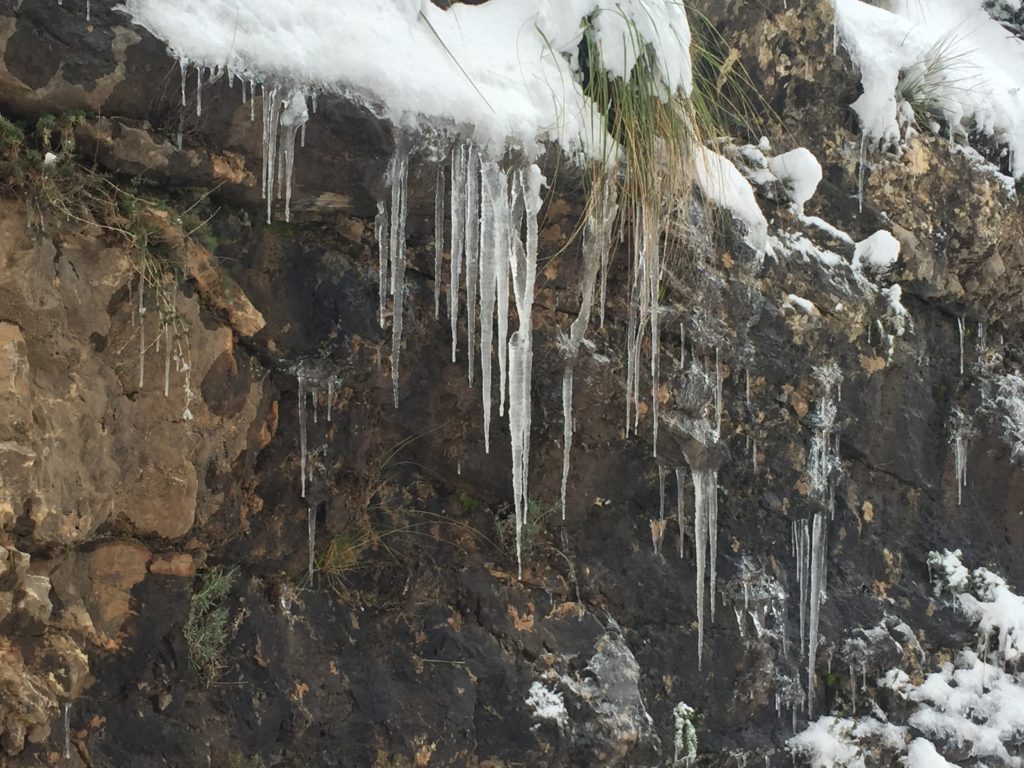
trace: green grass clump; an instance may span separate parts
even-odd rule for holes
[[[222,667],[224,657],[232,632],[227,598],[238,576],[238,567],[228,569],[218,566],[212,568],[200,577],[200,584],[191,597],[188,618],[183,632],[188,646],[190,661],[194,669],[212,679]]]
[[[522,557],[524,561],[530,558],[539,546],[541,537],[551,521],[556,518],[557,510],[553,506],[546,504],[535,498],[529,498],[527,508],[527,514],[522,531]],[[495,521],[496,543],[510,558],[516,558],[516,543],[515,514],[496,515]]]

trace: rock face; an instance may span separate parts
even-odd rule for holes
[[[781,764],[790,730],[791,683],[802,675],[792,523],[828,516],[828,601],[822,606],[816,702],[820,711],[871,711],[873,685],[852,702],[843,644],[893,616],[917,630],[924,670],[968,643],[967,621],[933,599],[926,562],[929,550],[954,546],[1024,587],[1024,481],[991,383],[1020,366],[1024,209],[995,176],[933,139],[918,136],[901,156],[870,156],[863,212],[857,206],[856,74],[842,53],[832,56],[830,2],[701,3],[781,119],[767,128],[777,147],[807,146],[824,166],[824,182],[806,208],[860,240],[888,228],[902,244],[898,263],[878,286],[849,268],[854,246],[795,217],[765,189],[760,201],[774,228],[791,236],[773,259],[761,261],[733,235],[684,237],[666,282],[663,360],[688,359],[682,373],[665,363],[657,463],[647,411],[638,436],[623,439],[627,274],[624,252],[613,261],[606,325],[592,328],[576,369],[576,428],[567,519],[560,518],[562,337],[578,309],[579,243],[570,243],[583,203],[564,168],[544,211],[536,308],[531,493],[537,501],[522,580],[516,577],[510,534],[511,466],[508,424],[494,419],[490,454],[484,453],[479,395],[450,357],[446,324],[434,321],[433,226],[434,158],[414,153],[410,170],[409,262],[400,406],[391,404],[390,330],[379,327],[373,218],[393,140],[390,127],[342,98],[324,97],[296,160],[292,224],[261,224],[259,125],[224,78],[204,88],[202,117],[180,107],[179,68],[159,43],[103,0],[65,2],[0,4],[0,113],[23,120],[85,108],[90,116],[75,132],[79,154],[123,187],[141,176],[138,221],[166,261],[140,295],[140,250],[96,216],[70,221],[45,193],[19,188],[0,198],[0,748],[0,765],[165,766],[592,766],[673,764],[677,704],[695,708],[701,765]],[[692,471],[718,471],[718,589],[737,610],[707,616],[702,664],[698,666]],[[191,666],[186,629],[194,599],[213,565],[239,569],[226,601],[226,647],[216,670]],[[790,596],[789,613],[762,633],[739,608],[749,567]],[[812,452],[827,391],[835,399],[839,465],[832,475],[833,511],[816,490]],[[722,379],[722,441],[709,450],[697,435],[717,359]],[[966,487],[959,502],[954,453],[955,412],[970,414]],[[300,496],[300,409],[305,412],[310,488]],[[870,662],[878,674],[910,645],[902,635]],[[563,708],[553,717],[527,702],[537,683]],[[675,522],[677,467],[682,481],[683,530]],[[834,363],[842,385],[823,386],[821,370]],[[318,568],[307,578],[310,520]],[[895,311],[890,286],[898,282],[907,314]],[[842,257],[832,266],[813,255],[827,249]],[[63,759],[67,702],[71,757]],[[302,404],[295,372],[308,375]]]

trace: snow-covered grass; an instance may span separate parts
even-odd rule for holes
[[[1015,374],[1007,374],[996,377],[994,382],[996,386],[995,405],[1001,418],[1004,438],[1011,448],[1012,455],[1015,459],[1024,456],[1024,378]]]
[[[915,109],[942,118],[951,133],[982,132],[1007,148],[1011,175],[1024,178],[1024,90],[1020,87],[1024,65],[1024,43],[1004,29],[985,9],[983,0],[892,0],[886,9],[857,0],[836,0],[837,25],[844,43],[861,72],[863,93],[853,104],[867,139],[899,145],[907,126],[915,120]]]

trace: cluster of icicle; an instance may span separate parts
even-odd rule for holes
[[[493,388],[493,350],[498,347],[498,413],[503,416],[507,400],[511,439],[513,487],[516,520],[517,564],[521,575],[522,530],[527,517],[531,414],[531,388],[533,353],[532,318],[538,247],[538,222],[544,178],[537,164],[521,164],[506,172],[496,161],[485,158],[471,142],[459,142],[452,151],[450,195],[450,274],[448,310],[452,336],[452,362],[457,360],[461,286],[465,287],[468,377],[471,385],[475,379],[478,321],[485,451],[489,452]],[[405,224],[407,212],[408,153],[401,142],[389,166],[390,208],[380,205],[376,227],[379,245],[380,321],[385,324],[387,294],[392,295],[392,375],[396,408],[398,403],[405,267]],[[445,168],[438,168],[435,201],[435,315],[440,318],[444,242],[445,204],[448,199]],[[519,327],[509,336],[509,312],[514,305]]]
[[[799,593],[800,659],[806,651],[808,662],[807,673],[808,677],[806,701],[808,716],[813,717],[813,701],[816,677],[815,668],[817,656],[820,607],[826,593],[827,565],[827,522],[823,514],[815,513],[812,522],[807,520],[794,520],[792,524],[792,534],[793,552],[796,564]]]
[[[256,89],[258,85],[261,93],[262,139],[262,171],[261,182],[263,198],[266,202],[267,224],[271,223],[275,194],[284,201],[285,221],[289,223],[296,141],[305,147],[305,131],[310,118],[310,111],[316,112],[316,96],[298,88],[281,86],[270,82],[258,83],[254,79],[240,77],[242,103],[250,105],[250,120],[255,120]],[[204,85],[212,84],[225,77],[233,89],[236,78],[235,73],[226,67],[217,66],[210,68],[197,64],[195,68],[196,78],[196,115],[202,116],[202,96]],[[183,140],[183,123],[187,98],[187,83],[191,64],[188,58],[182,56],[179,60],[182,110],[177,139],[179,150]]]

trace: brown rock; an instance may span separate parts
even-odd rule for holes
[[[149,569],[151,574],[190,578],[195,575],[196,567],[192,556],[184,553],[172,553],[154,557]]]
[[[150,557],[150,551],[140,543],[132,541],[116,541],[103,544],[87,555],[83,576],[88,582],[88,589],[81,590],[96,628],[110,638],[115,637],[130,614],[131,589],[145,578]]]

